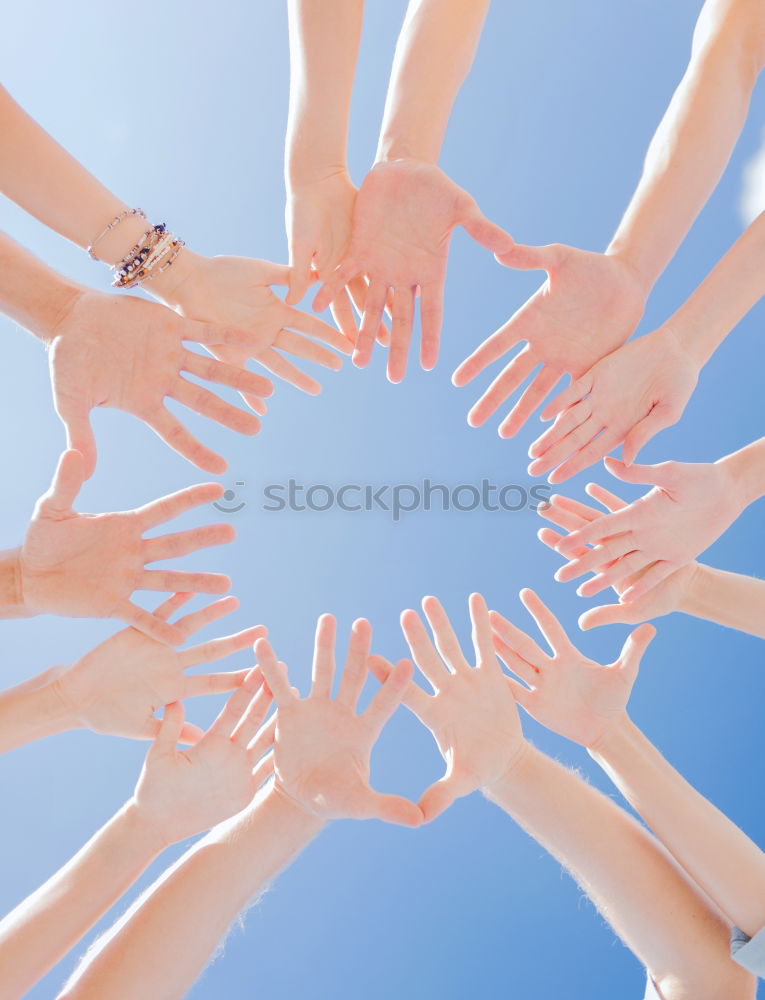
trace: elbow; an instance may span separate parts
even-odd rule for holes
[[[755,1000],[757,988],[757,978],[730,959],[720,964],[717,974],[709,975],[710,970],[706,968],[703,980],[697,978],[687,979],[682,975],[670,975],[656,978],[656,982],[663,1000]]]

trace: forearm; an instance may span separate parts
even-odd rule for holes
[[[723,173],[746,118],[751,94],[761,68],[765,27],[765,14],[759,0],[707,0],[696,28],[691,60],[648,150],[640,182],[607,252],[617,254],[634,268],[649,291],[675,253]]]
[[[243,813],[212,831],[169,869],[85,957],[60,997],[106,1000],[142,1000],[150,994],[154,1000],[177,1000],[186,994],[236,917],[320,831],[322,823],[271,790]]]
[[[732,573],[699,564],[682,602],[678,608],[681,612],[765,639],[765,581],[739,574]]]
[[[489,0],[411,0],[397,45],[378,146],[377,160],[412,158],[437,164],[453,103],[473,61],[489,5]]]
[[[20,559],[20,548],[0,552],[0,619],[29,617],[32,615],[25,606],[23,597],[22,578]]]
[[[727,966],[728,927],[715,915],[701,894],[680,871],[658,842],[624,810],[565,768],[531,747],[504,783],[487,791],[488,797],[511,815],[526,831],[565,866],[616,931],[658,981],[671,975],[689,984],[700,981],[702,976],[721,974]]]
[[[701,369],[728,334],[757,302],[765,292],[765,212],[755,220],[688,299],[674,314],[665,325],[678,339],[696,365]]]
[[[0,87],[0,132],[4,136],[0,148],[0,188],[4,194],[46,225],[84,249],[128,206],[109,191],[18,105],[4,88]],[[146,230],[145,221],[137,217],[129,217],[100,240],[97,248],[98,258],[109,264],[117,263]]]
[[[59,668],[53,668],[15,687],[0,692],[0,754],[17,747],[74,728],[79,728],[80,724],[73,719],[65,701],[61,696],[58,684]]]
[[[288,0],[290,51],[290,95],[285,157],[285,172],[288,188],[319,179],[345,168],[351,96],[360,40],[364,8],[364,0],[333,0],[323,3],[313,0]]]
[[[128,803],[91,840],[72,860],[0,922],[0,995],[6,1000],[24,995],[45,973],[59,961],[124,893],[158,855],[163,846],[140,818],[134,805]]]
[[[44,342],[49,342],[58,322],[82,292],[82,286],[64,277],[49,267],[6,235],[0,232],[0,310]]]
[[[741,511],[765,495],[765,436],[731,454],[719,460],[719,464],[729,472],[731,488],[735,492],[736,501]]]
[[[733,823],[689,784],[669,763],[630,720],[625,718],[591,754],[611,778],[625,797],[694,880],[720,908],[730,920],[751,937],[765,925],[765,854]]]

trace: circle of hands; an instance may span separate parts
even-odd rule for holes
[[[204,258],[185,250],[172,287],[161,289],[164,305],[82,289],[68,304],[50,337],[50,370],[55,405],[69,439],[49,491],[38,501],[17,561],[19,602],[27,613],[117,618],[129,626],[70,667],[46,673],[73,725],[153,742],[133,798],[163,845],[182,839],[246,809],[263,784],[319,823],[339,817],[376,818],[412,827],[433,819],[461,796],[498,786],[523,764],[525,747],[517,705],[547,727],[593,749],[623,717],[642,654],[654,633],[646,621],[680,608],[699,567],[695,561],[742,509],[729,475],[722,465],[634,465],[639,450],[657,433],[680,418],[698,377],[668,328],[630,341],[644,311],[646,292],[628,266],[616,257],[563,246],[523,247],[483,214],[472,197],[433,165],[402,159],[374,166],[358,190],[344,171],[289,191],[287,209],[290,267],[239,257]],[[223,575],[146,567],[234,540],[234,529],[223,523],[145,538],[146,533],[223,495],[216,483],[193,486],[129,511],[93,515],[74,511],[78,493],[96,466],[96,443],[89,416],[97,406],[120,408],[146,422],[169,447],[201,469],[220,475],[226,461],[198,440],[166,406],[168,398],[243,435],[259,433],[274,383],[248,366],[252,361],[278,380],[315,395],[322,386],[299,366],[307,362],[337,372],[348,355],[359,368],[368,364],[376,344],[388,352],[387,376],[394,383],[404,379],[418,312],[421,366],[431,370],[439,357],[447,263],[452,234],[459,225],[506,268],[547,272],[539,290],[455,370],[453,383],[464,387],[499,362],[501,368],[470,410],[467,421],[476,428],[506,406],[498,434],[513,437],[539,407],[550,426],[531,446],[529,472],[560,483],[623,446],[623,462],[606,457],[606,468],[619,480],[652,488],[633,504],[594,484],[587,491],[601,509],[556,494],[538,512],[556,527],[541,528],[539,539],[569,560],[555,574],[562,583],[592,573],[577,591],[588,598],[612,587],[618,601],[589,610],[579,620],[583,629],[614,623],[637,625],[616,662],[606,667],[582,657],[547,607],[530,591],[520,592],[550,651],[475,596],[469,599],[474,651],[466,655],[442,606],[431,596],[400,621],[412,657],[395,665],[372,651],[372,627],[363,619],[353,625],[342,671],[335,664],[336,622],[327,614],[318,621],[310,694],[301,698],[260,626],[180,650],[195,632],[235,610],[235,598],[225,598],[170,622],[191,595],[226,593],[231,582]],[[422,793],[418,803],[372,789],[369,756],[384,726],[402,703],[431,731],[445,763],[445,774]],[[184,720],[183,699],[229,691],[226,707],[206,732]],[[188,675],[187,670],[253,646],[258,664],[248,671]],[[317,281],[314,311],[330,308],[336,327],[295,307]],[[137,589],[172,593],[153,613],[132,601]],[[358,708],[370,672],[381,685],[365,709]],[[246,410],[220,398],[221,388],[239,391]],[[548,401],[564,374],[571,384]],[[288,287],[283,301],[271,289]]]

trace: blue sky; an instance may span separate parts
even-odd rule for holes
[[[326,391],[316,400],[280,384],[262,435],[249,440],[189,416],[200,437],[230,458],[224,485],[242,481],[237,544],[189,559],[189,565],[230,573],[242,608],[227,621],[231,631],[263,621],[299,684],[307,679],[315,617],[332,610],[345,630],[359,614],[371,618],[377,649],[393,658],[405,652],[397,616],[430,592],[440,596],[467,642],[467,595],[474,589],[522,625],[528,620],[516,597],[521,586],[535,587],[576,636],[576,617],[588,604],[551,578],[558,560],[536,541],[537,517],[531,513],[411,513],[395,524],[383,513],[268,513],[260,509],[263,485],[295,479],[305,483],[476,482],[517,483],[528,487],[526,449],[538,432],[534,421],[511,443],[499,440],[495,424],[471,431],[464,418],[479,389],[451,387],[451,370],[532,293],[542,276],[505,271],[460,233],[451,254],[441,363],[431,375],[413,369],[400,387],[386,383],[382,355],[365,372],[321,373]],[[227,941],[226,952],[190,993],[197,1000],[244,994],[309,998],[514,996],[552,998],[642,996],[642,970],[559,866],[504,815],[476,794],[416,834],[377,824],[338,823],[309,848]],[[120,8],[89,0],[72,6],[40,1],[7,9],[0,43],[5,85],[31,113],[121,197],[171,225],[196,251],[284,259],[282,152],[288,81],[286,14],[282,3],[135,1],[126,23]],[[604,248],[636,181],[646,146],[686,62],[697,1],[495,2],[473,70],[455,106],[441,165],[520,241]],[[677,767],[760,843],[765,843],[761,751],[762,643],[692,619],[676,616],[661,622],[632,699],[635,718]],[[72,855],[131,793],[146,747],[86,733],[70,733],[0,757],[4,810],[0,910],[7,911]],[[5,363],[0,368],[6,478],[0,497],[0,548],[19,543],[35,499],[46,487],[65,440],[50,403],[44,353],[34,339],[0,318]],[[734,333],[706,369],[681,424],[657,437],[643,452],[644,461],[715,459],[762,434],[762,306],[758,306]],[[202,478],[137,421],[109,410],[95,415],[101,462],[81,497],[80,510],[126,509]],[[675,308],[740,232],[739,203],[744,167],[760,146],[764,100],[756,93],[750,121],[722,183],[651,299],[641,332],[654,328]],[[353,110],[350,166],[357,182],[371,163],[403,0],[369,0]],[[71,662],[118,628],[114,623],[49,619],[1,623],[4,680],[11,685],[55,663]],[[377,787],[416,796],[443,768],[428,734],[403,711],[386,730],[373,762]],[[59,269],[98,288],[108,287],[105,270],[6,202],[1,226]],[[704,558],[714,566],[759,574],[765,507],[751,508]],[[581,769],[598,787],[610,788],[583,752],[525,720],[526,732],[541,748]],[[627,630],[613,626],[580,636],[582,650],[605,661],[615,658]],[[70,955],[29,996],[50,997],[73,965]],[[217,712],[217,700],[189,704],[189,717],[203,724]],[[591,477],[610,486],[603,470],[591,470],[567,485],[576,497]],[[163,78],[163,90],[141,98],[140,75]],[[178,847],[148,873],[128,900],[182,850]],[[219,517],[212,511],[184,518],[189,526]]]

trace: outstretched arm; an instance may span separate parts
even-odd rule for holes
[[[140,1000],[149,994],[157,1000],[177,1000],[186,994],[233,920],[332,818],[378,818],[414,827],[422,821],[420,809],[403,798],[374,792],[369,784],[369,756],[385,724],[400,703],[411,676],[411,664],[398,667],[362,714],[356,708],[366,680],[371,628],[363,619],[354,624],[336,699],[331,697],[335,667],[335,621],[325,614],[317,627],[311,694],[301,699],[266,639],[257,641],[257,658],[278,706],[274,755],[274,784],[244,813],[216,829],[181,858],[89,952],[62,993],[62,999]]]
[[[0,922],[0,994],[5,998],[20,997],[79,941],[91,926],[113,905],[165,847],[209,828],[245,808],[270,772],[270,758],[258,762],[273,740],[273,726],[265,726],[248,749],[272,701],[254,668],[197,746],[181,755],[176,746],[184,725],[183,707],[177,702],[167,706],[159,734],[149,753],[132,799],[60,870]]]
[[[578,620],[583,630],[607,624],[637,624],[675,612],[681,612],[765,638],[765,580],[719,570],[696,561],[676,571],[642,597],[624,604],[603,605],[584,612]],[[604,516],[603,511],[561,495],[554,495],[539,514],[568,533]],[[597,484],[587,484],[587,493],[607,510],[612,512],[625,508],[628,503]],[[564,536],[552,528],[542,528],[537,535],[544,543],[556,551]],[[619,596],[639,579],[639,575],[611,585]],[[582,545],[573,555],[582,558],[589,550]]]

